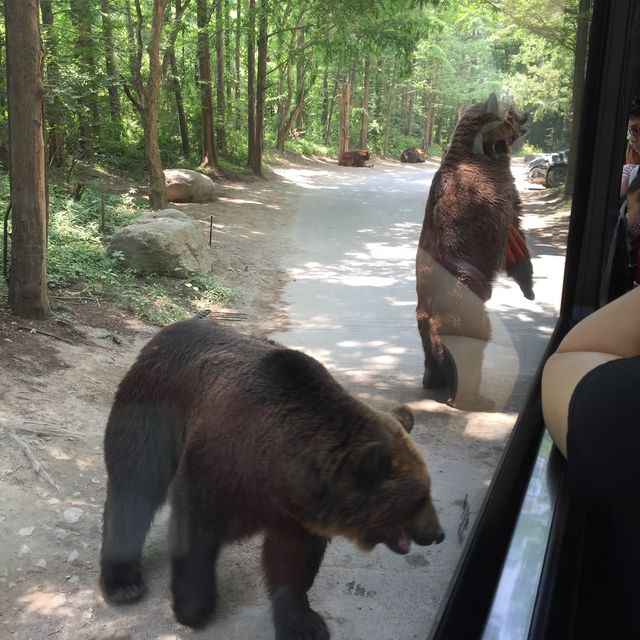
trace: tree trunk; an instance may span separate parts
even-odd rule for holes
[[[286,137],[291,125],[293,114],[291,110],[291,104],[293,100],[292,65],[291,61],[292,53],[296,48],[298,29],[302,24],[305,11],[304,7],[300,12],[295,24],[296,28],[292,30],[288,44],[284,45],[284,31],[279,37],[279,43],[276,55],[276,59],[281,59],[283,52],[283,48],[287,47],[288,52],[285,63],[280,67],[279,82],[279,96],[285,96],[279,99],[278,104],[277,147],[279,151],[285,151],[285,145]],[[289,3],[282,19],[283,24],[287,22],[289,11],[292,5]]]
[[[165,182],[157,134],[157,120],[159,91],[163,78],[162,66],[160,60],[160,43],[165,11],[168,0],[154,0],[151,33],[147,47],[149,62],[149,78],[145,93],[144,107],[142,113],[142,120],[144,135],[144,143],[145,153],[148,165],[150,181],[149,189],[150,203],[152,209],[165,209],[168,205]]]
[[[414,91],[410,88],[409,93],[407,121],[407,135],[412,137],[413,133],[413,120],[414,98]]]
[[[216,138],[218,147],[221,151],[226,147],[225,138],[225,97],[224,93],[225,85],[224,60],[223,33],[223,23],[222,0],[216,0],[216,24],[215,37],[216,59]]]
[[[230,6],[227,2],[224,17],[224,24],[225,76],[225,93],[226,105],[231,105],[232,98],[233,80],[232,59],[231,54],[233,50],[231,43],[232,30],[231,27],[231,19]]]
[[[249,167],[253,167],[256,150],[256,122],[255,67],[255,0],[249,0],[248,7],[247,59],[247,114],[248,154],[247,163]]]
[[[95,66],[95,61],[93,55],[93,41],[91,15],[91,5],[84,0],[70,0],[70,16],[77,35],[75,46],[76,53],[82,75],[86,78],[92,77]],[[84,154],[89,154],[93,151],[94,136],[99,136],[99,114],[98,105],[94,91],[90,89],[84,94],[79,97],[80,111],[78,115],[80,135],[80,147]]]
[[[295,124],[295,128],[301,130],[304,126],[305,116],[305,102],[306,98],[305,77],[306,68],[305,64],[306,56],[304,49],[305,43],[305,34],[303,29],[299,33],[298,43],[299,51],[296,63],[296,92],[298,96],[298,103],[296,111]]]
[[[190,148],[189,135],[180,81],[180,77],[178,71],[175,51],[172,49],[169,55],[171,68],[173,89],[175,97],[179,128],[181,137],[181,145],[183,158],[189,156],[190,152]]]
[[[350,94],[351,86],[347,79],[343,79],[342,88],[340,116],[340,132],[339,137],[338,156],[348,149],[349,141],[350,99]]]
[[[329,88],[328,84],[329,72],[326,56],[325,58],[325,63],[323,72],[322,83],[322,101],[321,118],[321,122],[326,124],[328,119],[329,105]]]
[[[324,135],[324,142],[325,146],[328,145],[331,131],[331,127],[334,107],[338,89],[339,84],[340,72],[341,71],[337,70],[333,87],[333,90],[329,99],[329,107],[328,116],[326,120],[326,123]]]
[[[109,80],[108,89],[110,113],[112,125],[111,130],[118,140],[120,138],[122,130],[120,99],[117,81],[117,68],[115,56],[110,0],[101,0],[102,29],[105,52],[105,60],[106,70]]]
[[[208,19],[207,4],[206,0],[197,0],[198,51],[199,80],[201,100],[202,128],[202,164],[206,170],[217,169],[218,162],[214,128],[213,105],[211,82],[211,72],[210,53],[207,29]]]
[[[258,46],[257,80],[256,97],[256,119],[255,152],[252,167],[253,173],[262,177],[262,166],[264,142],[265,99],[266,89],[266,68],[268,48],[268,14],[269,4],[268,0],[261,0],[259,10]]]
[[[391,80],[387,86],[387,99],[385,111],[385,122],[383,148],[383,155],[386,156],[389,151],[389,137],[391,125],[391,120],[392,100],[395,89],[395,65],[394,67]]]
[[[42,17],[42,24],[45,37],[46,65],[46,80],[48,87],[59,86],[59,69],[57,61],[57,35],[54,29],[54,20],[51,0],[41,0],[40,4]],[[49,156],[51,163],[57,167],[63,167],[65,162],[64,136],[62,122],[62,115],[64,106],[58,96],[54,94],[53,102],[47,115],[47,119],[49,123],[49,134],[48,138]]]
[[[236,129],[240,129],[241,125],[242,116],[239,104],[240,97],[241,77],[241,32],[242,0],[237,0],[236,11],[235,51],[234,85],[235,118],[236,120]]]
[[[368,139],[368,128],[369,118],[368,114],[369,106],[370,80],[370,75],[371,67],[369,54],[367,55],[365,61],[363,83],[362,110],[360,136],[360,149],[367,149]]]
[[[591,15],[591,0],[579,0],[576,41],[576,52],[573,75],[573,93],[572,100],[573,122],[571,131],[570,152],[565,192],[566,195],[572,195],[574,186],[576,159],[579,155],[582,101],[584,90],[590,19]]]
[[[7,90],[8,98],[11,165],[10,182],[12,210],[12,255],[9,285],[9,305],[15,314],[26,318],[43,319],[51,316],[46,281],[46,258],[47,236],[44,119],[42,73],[43,51],[40,39],[38,1],[34,0],[5,0],[5,18],[7,46]]]

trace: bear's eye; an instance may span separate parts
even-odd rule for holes
[[[424,506],[427,500],[424,496],[412,504],[407,514],[412,518],[419,513]]]

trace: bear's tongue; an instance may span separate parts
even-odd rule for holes
[[[402,555],[407,554],[410,550],[411,544],[411,540],[407,533],[404,529],[400,529],[397,533],[395,538],[392,539],[387,542],[387,546],[393,551],[397,553]]]

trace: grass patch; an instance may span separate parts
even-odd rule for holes
[[[47,254],[47,281],[51,295],[62,297],[69,291],[112,302],[151,323],[162,326],[190,317],[197,310],[231,302],[237,296],[232,289],[209,276],[194,275],[184,280],[157,276],[139,276],[123,266],[120,258],[107,255],[106,249],[110,237],[117,229],[130,223],[145,209],[145,203],[128,194],[116,194],[106,193],[87,187],[79,202],[70,197],[64,184],[51,184],[50,190],[49,244]],[[6,300],[7,285],[3,280],[0,284],[0,296]],[[5,193],[6,175],[0,176],[0,194]],[[3,233],[0,225],[0,249]]]

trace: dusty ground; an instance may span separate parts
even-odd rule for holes
[[[34,322],[0,314],[0,540],[0,638],[117,638],[142,637],[106,633],[95,626],[95,609],[104,607],[96,589],[101,515],[105,482],[102,460],[102,435],[115,388],[141,347],[158,328],[145,325],[115,306],[65,298],[52,300],[54,309],[72,318],[72,323]],[[221,181],[218,202],[178,206],[202,222],[207,230],[213,215],[213,251],[215,258],[215,276],[238,292],[238,298],[228,307],[213,310],[240,331],[261,334],[283,326],[284,318],[277,313],[275,305],[284,283],[284,273],[279,270],[279,259],[287,250],[287,229],[296,211],[297,188],[272,175],[267,181],[249,179]]]
[[[127,608],[115,610],[104,603],[97,588],[101,514],[106,485],[102,459],[102,436],[114,390],[141,347],[158,328],[146,326],[115,307],[84,301],[56,300],[55,307],[72,317],[72,323],[30,322],[0,314],[0,540],[0,638],[92,640],[173,640],[190,637],[219,637],[212,627],[201,635],[181,628],[172,618],[166,586],[151,593],[144,618],[140,620]],[[215,275],[241,294],[227,309],[213,310],[242,332],[267,333],[286,326],[286,317],[278,303],[286,275],[279,269],[280,257],[290,250],[288,231],[295,218],[299,188],[274,176],[267,180],[224,180],[218,188],[219,200],[212,204],[178,206],[208,227],[213,215],[213,248],[216,264]],[[255,619],[256,629],[268,619],[268,606],[258,588],[238,586],[252,584],[259,569],[228,558],[223,560],[236,579],[226,587],[246,590],[247,616]],[[151,570],[166,571],[166,555],[156,535],[147,556]],[[552,218],[558,203],[551,201],[540,211]],[[541,206],[535,197],[526,198],[526,208]],[[548,228],[549,238],[557,238],[557,229]],[[247,640],[243,634],[228,640]]]

